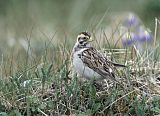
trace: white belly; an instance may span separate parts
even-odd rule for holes
[[[82,76],[88,79],[98,79],[102,78],[99,74],[95,72],[91,69],[89,67],[85,66],[81,59],[79,58],[78,53],[82,51],[79,51],[77,52],[73,55],[73,64],[74,68],[76,71],[78,73]]]

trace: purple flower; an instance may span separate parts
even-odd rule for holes
[[[124,26],[131,27],[132,26],[133,27],[138,25],[139,23],[139,18],[137,16],[133,14],[129,14],[126,18],[125,20],[124,18]]]
[[[122,39],[122,42],[123,46],[131,45],[133,42],[133,40],[132,39],[126,40]]]
[[[131,45],[136,42],[137,38],[137,35],[134,33],[128,33],[124,34],[121,40],[123,45],[124,46]]]
[[[151,33],[144,29],[144,27],[141,27],[137,30],[138,32],[137,31],[138,35],[138,41],[143,42],[151,42],[153,39],[153,35]]]
[[[143,28],[145,27],[139,27],[134,34],[132,31],[131,33],[127,33],[123,35],[121,40],[123,45],[123,46],[127,46],[128,44],[128,46],[134,44],[135,43],[139,43],[150,42],[154,39],[153,38],[152,34],[148,32],[148,31]]]

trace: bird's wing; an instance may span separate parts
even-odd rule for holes
[[[79,53],[79,58],[82,60],[85,65],[86,66],[92,69],[104,78],[108,78],[108,77],[113,80],[115,80],[115,68],[113,64],[108,60],[107,59],[104,55],[95,49],[91,47],[89,47],[89,48],[85,50],[80,54]]]

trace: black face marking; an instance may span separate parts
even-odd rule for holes
[[[83,40],[87,40],[87,37],[82,37]]]
[[[89,37],[90,39],[91,35],[89,32],[82,32],[78,34],[82,34]]]
[[[87,37],[79,37],[78,40],[80,45],[82,46],[86,46],[88,42],[87,42],[89,38]]]
[[[78,42],[81,44],[83,44],[83,41]]]
[[[80,44],[83,42],[81,41],[86,41],[90,38],[84,37],[79,37],[78,40],[79,41],[82,42]]]

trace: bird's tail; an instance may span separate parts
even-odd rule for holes
[[[113,65],[117,67],[128,67],[126,65],[115,63],[113,61]]]

